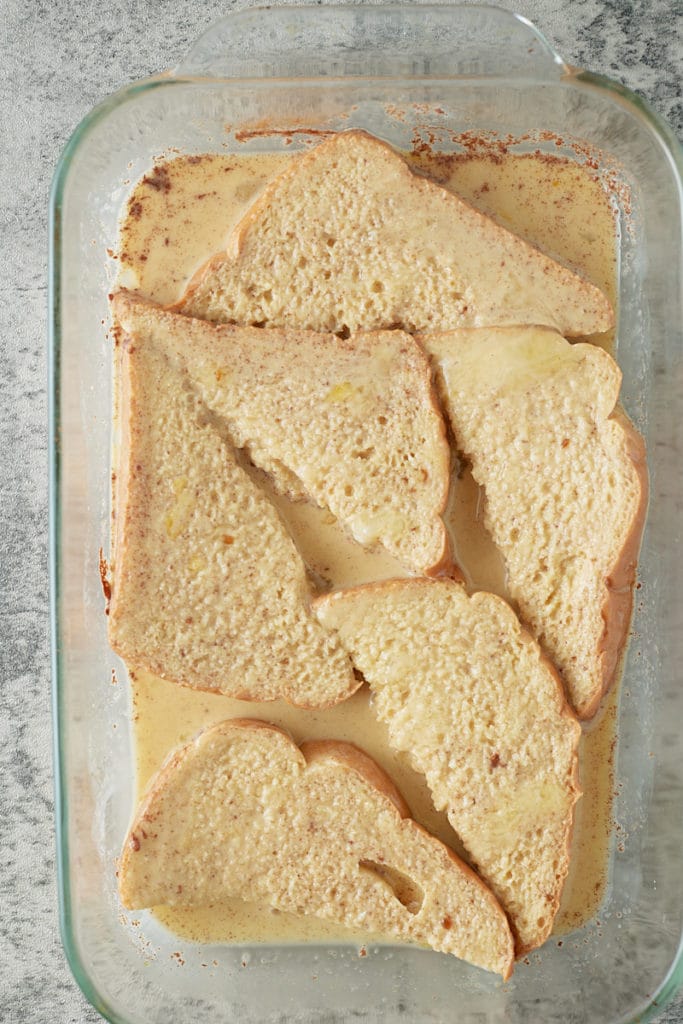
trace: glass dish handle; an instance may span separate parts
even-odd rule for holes
[[[345,77],[356,75],[388,77],[523,79],[541,82],[555,80],[570,70],[540,31],[525,18],[504,9],[478,5],[380,4],[371,6],[350,5],[269,8],[266,20],[263,9],[252,8],[227,15],[216,22],[199,37],[173,73],[175,77],[234,79]]]

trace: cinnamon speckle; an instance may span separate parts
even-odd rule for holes
[[[142,184],[147,185],[157,191],[164,193],[168,193],[171,189],[171,182],[168,168],[164,165],[159,165],[154,167],[152,173],[144,176],[142,180]]]
[[[281,129],[265,127],[243,128],[235,133],[235,140],[242,143],[255,138],[278,136],[283,137],[287,144],[291,142],[293,136],[302,136],[305,142],[312,142],[322,138],[326,138],[337,134],[332,130],[327,130],[308,128],[301,128]]]
[[[99,548],[99,573],[103,594],[108,608],[111,598],[111,585],[108,577],[109,575],[109,567],[107,561],[104,556],[102,548]]]

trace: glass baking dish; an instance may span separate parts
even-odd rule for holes
[[[680,463],[683,387],[681,265],[681,155],[670,132],[636,95],[607,79],[567,67],[533,25],[505,11],[488,7],[393,6],[250,9],[222,19],[199,39],[176,71],[133,84],[102,103],[78,126],[56,169],[51,202],[51,549],[57,834],[62,938],[71,967],[86,996],[108,1020],[133,1024],[157,1022],[412,1021],[506,1022],[639,1021],[653,1019],[683,979],[683,713],[680,555],[683,484]],[[128,190],[157,157],[166,153],[298,148],[309,130],[362,126],[397,145],[409,148],[427,113],[430,127],[525,139],[517,146],[579,156],[556,142],[580,140],[611,177],[620,211],[618,358],[624,373],[623,404],[648,441],[652,501],[642,551],[633,632],[620,691],[614,817],[607,892],[598,917],[580,930],[533,953],[506,984],[444,956],[404,947],[372,946],[359,958],[357,946],[197,946],[169,935],[147,914],[123,915],[116,896],[114,862],[131,813],[134,789],[129,699],[122,665],[108,648],[98,567],[98,550],[108,551],[112,386],[106,298],[116,271],[105,250],[116,245],[117,218]],[[245,125],[287,128],[289,135],[254,132],[242,143],[234,132]]]

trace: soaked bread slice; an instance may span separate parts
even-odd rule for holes
[[[523,631],[510,607],[499,597],[481,592],[469,597],[463,586],[450,580],[388,581],[338,592],[315,599],[314,607],[321,622],[337,634],[371,687],[375,713],[387,725],[391,746],[407,755],[412,766],[425,775],[437,810],[445,810],[475,868],[507,911],[520,955],[542,944],[550,934],[567,872],[574,805],[579,795],[576,758],[581,729],[564,697],[559,680],[531,637]]]
[[[450,453],[432,385],[430,360],[417,340],[399,331],[358,334],[342,339],[334,335],[211,324],[175,314],[126,292],[114,296],[115,314],[133,340],[159,348],[184,373],[204,405],[223,420],[231,438],[293,498],[301,489],[321,506],[330,510],[360,545],[381,544],[412,572],[435,573],[450,564],[450,552],[442,516],[448,496]],[[281,468],[296,478],[294,494]]]
[[[554,327],[567,336],[586,335],[611,329],[614,319],[610,303],[601,291],[500,226],[444,188],[412,172],[401,156],[386,144],[364,132],[357,129],[335,135],[295,160],[272,182],[235,229],[226,252],[215,256],[196,276],[178,305],[181,312],[207,320],[338,332],[400,327],[411,332],[488,325],[538,323]]]
[[[629,626],[634,578],[647,498],[647,474],[643,442],[623,413],[614,414],[622,376],[614,360],[596,345],[570,344],[553,330],[526,326],[522,328],[459,331],[422,337],[438,367],[444,407],[451,421],[456,445],[471,463],[473,476],[485,492],[485,524],[505,558],[508,589],[523,619],[560,672],[573,705],[581,719],[592,716],[614,676]]]
[[[284,699],[304,707],[324,707],[348,697],[359,685],[347,656],[310,613],[310,594],[304,564],[272,505],[237,462],[233,449],[161,348],[151,338],[123,337],[121,351],[122,437],[117,484],[109,634],[111,645],[131,668],[142,668],[180,684],[250,700]]]
[[[122,903],[130,909],[158,905],[201,906],[232,897],[264,903],[285,911],[321,917],[349,927],[420,943],[508,977],[513,965],[513,943],[506,917],[488,889],[449,849],[410,818],[406,804],[382,769],[358,748],[343,742],[319,741],[298,746],[280,729],[258,721],[237,719],[214,725],[172,755],[153,781],[129,831],[120,860],[118,876]]]

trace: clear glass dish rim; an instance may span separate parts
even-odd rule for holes
[[[73,976],[86,999],[111,1024],[131,1024],[102,998],[80,957],[74,933],[71,912],[68,833],[67,822],[68,796],[63,744],[63,678],[61,638],[59,542],[61,534],[60,474],[61,460],[59,439],[61,435],[60,404],[61,314],[60,275],[61,210],[64,189],[73,159],[93,128],[124,104],[148,90],[214,82],[228,86],[249,82],[251,87],[284,88],[291,85],[316,87],[320,77],[241,78],[179,75],[166,72],[130,83],[95,106],[76,127],[62,151],[53,174],[49,198],[48,257],[48,407],[49,513],[48,546],[53,760],[59,924],[62,945]],[[683,147],[669,126],[642,96],[608,76],[568,66],[534,24],[510,10],[503,12],[524,22],[556,59],[558,81],[563,80],[573,88],[594,90],[608,94],[612,101],[628,108],[650,130],[671,166],[678,187],[679,205],[683,210]],[[645,1024],[663,1011],[683,985],[683,933],[677,954],[660,986],[624,1024]],[[415,75],[415,82],[492,81],[502,85],[506,79],[472,75],[437,76]],[[289,13],[313,11],[320,17],[333,17],[335,11],[347,4],[318,6],[288,4]],[[279,8],[251,7],[222,16],[231,20],[256,12],[264,16]],[[326,86],[359,78],[355,74],[324,77]],[[395,3],[383,5],[392,10],[408,9],[414,5]],[[367,80],[392,81],[392,75],[368,75]],[[411,76],[397,75],[395,81],[410,82]],[[452,5],[452,10],[462,9],[465,5]],[[549,82],[537,78],[540,85]]]

